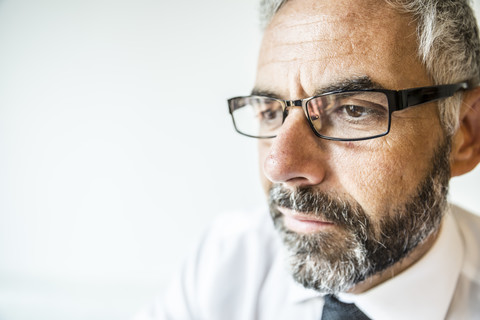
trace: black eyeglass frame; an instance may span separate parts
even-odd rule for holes
[[[401,90],[373,89],[340,90],[328,92],[308,98],[296,100],[286,100],[274,98],[266,96],[257,96],[280,102],[283,108],[283,114],[282,125],[288,114],[288,109],[295,106],[302,107],[305,113],[308,122],[315,135],[324,139],[336,141],[357,141],[373,139],[387,135],[389,133],[391,125],[391,116],[393,112],[403,110],[407,108],[431,102],[445,98],[451,97],[460,90],[468,90],[477,86],[478,81],[474,79],[453,84],[440,85],[412,88]],[[359,138],[337,138],[326,136],[318,133],[311,121],[307,106],[308,102],[316,98],[332,94],[345,93],[350,92],[379,92],[386,95],[388,103],[388,124],[385,132],[377,135]],[[263,137],[251,135],[241,132],[237,127],[233,113],[236,110],[234,101],[238,99],[253,97],[258,97],[254,95],[252,96],[240,96],[228,99],[229,112],[232,117],[233,123],[236,131],[245,136],[261,139],[268,139],[276,137],[276,135]]]

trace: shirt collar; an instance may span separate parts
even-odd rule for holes
[[[421,259],[398,275],[387,281],[361,294],[356,295],[350,294],[341,294],[340,298],[353,302],[372,319],[444,319],[447,313],[461,269],[463,258],[463,243],[455,222],[448,211],[445,217],[439,236],[432,247]]]
[[[439,235],[433,246],[421,259],[398,275],[379,285],[361,294],[339,294],[339,299],[345,302],[354,303],[368,316],[373,319],[444,319],[451,301],[461,269],[464,252],[462,240],[455,221],[447,211]],[[300,303],[313,298],[318,298],[323,295],[313,290],[305,288],[294,281],[290,275],[291,282],[288,300],[294,303]]]

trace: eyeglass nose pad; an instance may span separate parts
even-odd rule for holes
[[[283,115],[282,124],[284,123],[288,115],[289,111],[289,106],[286,106],[283,111]]]
[[[316,131],[319,132],[322,128],[323,126],[321,116],[317,114],[314,114],[309,117],[310,122]]]
[[[319,132],[322,128],[323,117],[321,116],[322,114],[322,108],[318,108],[316,105],[314,105],[310,107],[306,107],[308,108],[307,115],[306,115],[309,120],[310,123],[317,132]]]
[[[286,119],[291,108],[298,107],[299,107],[303,108],[303,104],[302,100],[284,100],[285,106],[285,107],[283,110],[283,114],[282,125],[285,121],[285,119]],[[308,116],[306,112],[306,110],[303,111],[305,111],[305,115],[307,118],[307,122],[308,120]]]
[[[284,103],[285,103],[285,107],[283,111],[283,114],[282,125],[288,115],[289,111],[290,108],[295,107],[302,107],[302,101],[300,100],[285,100]]]

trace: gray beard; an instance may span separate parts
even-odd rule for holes
[[[450,140],[448,140],[438,147],[433,157],[431,170],[419,185],[415,196],[406,203],[384,214],[380,223],[375,227],[370,218],[357,202],[321,192],[310,187],[300,187],[293,190],[285,189],[279,184],[274,184],[270,190],[269,204],[271,216],[288,252],[290,268],[294,279],[305,287],[326,293],[346,292],[360,282],[373,275],[381,272],[404,258],[430,235],[438,230],[447,206],[448,183],[450,175],[449,162]],[[282,213],[277,210],[278,206],[313,215],[334,223],[337,227],[335,233],[324,232],[315,234],[298,234],[285,227]]]

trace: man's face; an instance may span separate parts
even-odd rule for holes
[[[294,273],[298,272],[297,280],[322,291],[343,291],[369,276],[388,267],[411,251],[425,238],[438,229],[443,208],[449,175],[448,154],[450,145],[440,126],[436,104],[432,103],[393,113],[390,133],[386,137],[356,142],[339,142],[320,139],[311,131],[301,107],[291,109],[277,137],[259,141],[259,155],[263,186],[270,199],[272,216],[292,254]],[[280,9],[265,32],[259,58],[255,91],[268,92],[284,99],[301,99],[344,84],[353,83],[359,86],[375,83],[385,88],[398,90],[432,84],[417,56],[416,25],[409,16],[394,11],[381,1],[329,0],[291,0]],[[338,284],[339,280],[334,278],[328,283],[318,283],[319,279],[303,279],[310,270],[335,269],[348,264],[347,269],[362,269],[362,275],[343,274],[341,278],[352,278],[349,283]],[[385,246],[403,246],[403,249],[395,248],[374,258],[371,251],[381,251]],[[400,235],[394,233],[413,220],[417,221],[405,233],[415,234]],[[380,265],[380,259],[397,259]],[[425,212],[411,213],[412,209]],[[399,241],[388,242],[392,237]],[[301,206],[297,203],[306,199]]]

